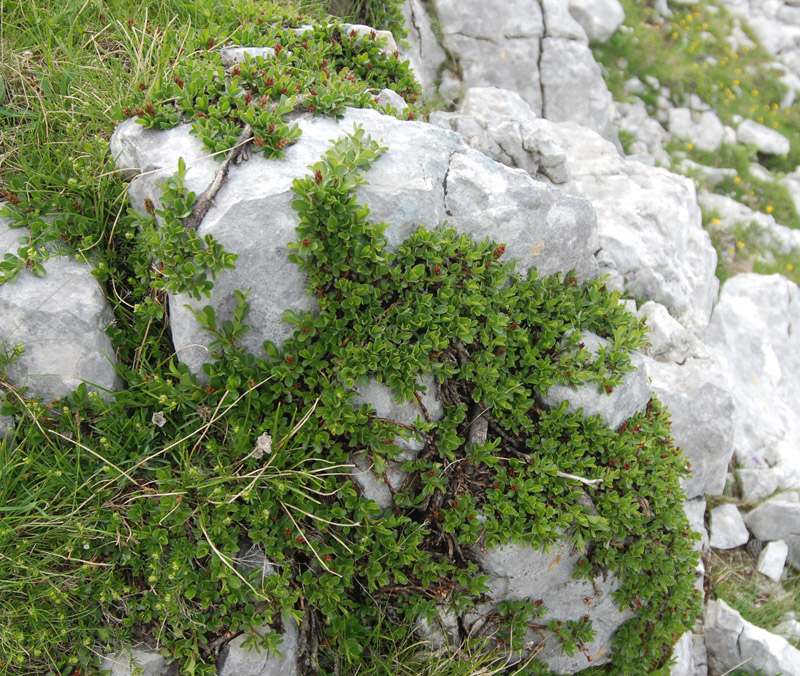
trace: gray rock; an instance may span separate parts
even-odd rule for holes
[[[650,344],[641,350],[644,355],[660,362],[683,364],[697,348],[698,339],[672,317],[664,306],[653,301],[648,301],[641,306],[638,312],[640,316],[646,317]]]
[[[702,180],[704,184],[710,187],[714,187],[726,179],[737,177],[737,173],[736,169],[726,168],[711,167],[699,164],[688,159],[683,159],[678,163],[677,167],[680,172],[685,175],[694,176]]]
[[[438,387],[434,377],[427,373],[421,380],[426,392],[420,394],[420,400],[425,408],[424,412],[416,401],[397,402],[391,389],[371,377],[367,386],[358,385],[352,402],[355,407],[369,404],[375,411],[377,417],[399,423],[405,426],[413,426],[419,420],[425,420],[425,414],[433,423],[441,418],[444,411]],[[393,492],[400,490],[407,474],[400,469],[404,461],[413,460],[424,447],[424,441],[418,436],[404,437],[399,435],[394,438],[394,444],[401,450],[396,459],[388,461],[384,476],[377,476],[367,455],[358,455],[351,458],[355,468],[350,470],[354,479],[361,487],[364,497],[373,500],[383,509],[389,508],[393,503]]]
[[[15,427],[13,418],[9,416],[4,416],[0,415],[0,443],[10,439]]]
[[[450,162],[444,201],[449,222],[459,230],[479,238],[490,237],[496,241],[506,243],[506,250],[500,260],[517,260],[516,271],[523,273],[535,266],[541,275],[576,269],[583,278],[596,275],[596,264],[593,257],[596,232],[591,206],[585,199],[577,199],[550,188],[544,183],[535,181],[523,170],[511,170],[476,151],[454,154]]]
[[[790,140],[775,130],[750,120],[745,120],[737,127],[737,138],[740,143],[753,145],[761,152],[765,154],[778,155],[785,155],[789,153],[790,147]]]
[[[415,622],[415,630],[419,637],[433,650],[456,648],[459,644],[460,634],[458,614],[449,609],[441,608],[435,621],[433,622],[421,617]]]
[[[787,501],[784,496],[779,495],[764,502],[747,514],[744,519],[747,526],[754,536],[762,540],[769,541],[779,540],[791,535],[800,535],[800,503]]]
[[[234,290],[251,288],[249,322],[253,330],[244,338],[244,346],[258,355],[265,339],[280,345],[291,335],[292,327],[279,319],[286,308],[300,313],[315,310],[315,300],[306,294],[304,277],[288,259],[288,243],[294,241],[297,216],[291,208],[293,179],[308,174],[308,168],[330,147],[331,139],[351,131],[355,122],[390,149],[367,172],[368,184],[360,187],[357,196],[371,209],[371,221],[390,223],[384,234],[394,249],[422,223],[431,227],[446,220],[456,229],[483,238],[489,236],[506,243],[505,259],[519,259],[516,270],[524,274],[534,264],[542,274],[578,268],[586,277],[594,273],[595,227],[590,204],[557,191],[519,171],[507,168],[468,148],[458,135],[423,123],[405,122],[368,110],[349,109],[341,123],[324,117],[300,120],[303,135],[298,143],[287,149],[284,161],[270,161],[258,155],[232,171],[199,229],[199,235],[213,234],[228,251],[239,254],[236,270],[219,274],[210,300],[194,301],[180,294],[170,298],[172,336],[180,359],[197,373],[208,358],[209,335],[201,329],[185,304],[199,309],[210,303],[221,320],[233,313]],[[181,154],[188,165],[187,187],[200,194],[210,182],[217,165],[204,159],[205,151],[186,126],[164,132],[146,130],[130,121],[122,124],[112,140],[123,167],[146,167],[157,172],[135,179],[130,188],[132,204],[142,212],[144,197],[157,198],[160,191],[154,185],[171,174]]]
[[[253,59],[260,57],[264,59],[269,59],[274,58],[275,52],[273,48],[269,47],[224,47],[220,50],[220,54],[223,65],[230,66],[237,64],[244,63],[248,58]]]
[[[570,123],[550,126],[567,156],[567,164],[577,192],[591,201],[597,215],[601,249],[598,256],[602,274],[609,274],[609,287],[623,289],[631,296],[654,300],[666,306],[672,315],[687,328],[701,330],[707,325],[719,286],[715,274],[717,258],[708,234],[702,229],[702,218],[693,184],[689,179],[621,157],[612,145],[591,131]]]
[[[705,641],[708,652],[709,666],[717,668],[718,673],[723,673],[729,669],[734,669],[739,667],[743,661],[738,642],[740,636],[744,628],[745,622],[739,613],[731,608],[723,600],[712,600],[706,606],[704,614],[704,629]]]
[[[757,568],[760,573],[773,580],[779,582],[782,577],[788,554],[788,545],[782,540],[778,540],[773,542],[769,542],[763,549],[758,559]]]
[[[541,404],[546,408],[553,408],[565,401],[569,402],[567,410],[574,413],[582,408],[585,416],[600,415],[610,428],[615,429],[624,421],[645,408],[652,395],[643,358],[637,353],[630,353],[631,363],[636,370],[625,374],[620,385],[615,388],[611,394],[607,393],[595,384],[589,384],[575,388],[558,384],[550,387],[546,395],[541,398]],[[595,354],[602,348],[610,348],[610,342],[587,331],[581,338],[590,354]]]
[[[386,88],[381,91],[377,98],[377,103],[381,108],[388,106],[398,113],[408,108],[408,105],[402,97],[391,89]]]
[[[298,672],[296,661],[297,657],[299,633],[297,624],[294,619],[284,615],[283,621],[284,629],[281,643],[278,649],[282,655],[272,654],[268,655],[262,650],[253,649],[249,650],[243,645],[247,638],[245,634],[236,637],[225,646],[221,652],[217,665],[218,676],[296,676]],[[272,630],[268,628],[257,629],[257,633],[262,635]]]
[[[349,34],[354,31],[359,37],[370,39],[374,33],[375,38],[383,44],[382,53],[385,56],[390,57],[398,48],[392,33],[386,30],[377,30],[370,26],[359,24],[348,24],[346,23],[342,25],[342,31]]]
[[[773,495],[778,489],[779,483],[779,479],[778,475],[768,468],[754,469],[740,469],[736,469],[736,476],[743,500],[750,502],[759,502]]]
[[[656,161],[665,166],[670,166],[671,162],[663,147],[669,139],[669,135],[658,120],[650,117],[643,101],[636,99],[634,103],[622,103],[618,102],[614,104],[619,116],[616,122],[620,129],[633,135],[637,142],[643,145],[647,152],[652,155]],[[636,149],[632,146],[631,150]]]
[[[688,499],[703,495],[719,495],[724,491],[726,471],[733,453],[733,430],[730,422],[736,412],[731,392],[732,382],[724,362],[713,358],[706,359],[690,358],[683,365],[646,360],[647,372],[651,379],[653,391],[669,410],[673,421],[672,430],[677,445],[681,447],[691,463],[692,474],[682,482]]]
[[[613,102],[598,66],[588,46],[580,42],[558,37],[546,37],[542,42],[542,53],[539,65],[543,102],[543,117],[554,122],[572,121],[595,131],[621,149],[617,132],[612,122]]]
[[[709,534],[705,527],[705,521],[706,501],[704,497],[696,497],[698,498],[688,499],[684,504],[684,510],[690,525],[693,530],[701,535],[701,540],[695,547],[700,551],[707,551],[709,544]]]
[[[435,112],[430,117],[431,123],[460,133],[468,145],[506,166],[522,168],[534,178],[544,178],[555,184],[565,184],[569,179],[564,152],[550,131],[548,122],[538,118],[518,94],[507,90],[475,87],[467,90],[458,113],[447,113]]]
[[[588,43],[589,38],[581,23],[573,15],[570,7],[562,0],[540,0],[543,14],[546,36],[564,38],[584,43]]]
[[[444,38],[458,57],[466,87],[483,86],[493,86],[518,92],[523,99],[537,112],[542,111],[542,98],[540,80],[537,67],[540,56],[540,42],[544,34],[543,16],[538,0],[510,0],[503,5],[503,11],[487,12],[484,0],[437,0],[436,5]]]
[[[695,635],[690,631],[684,633],[675,645],[673,649],[672,657],[675,661],[670,668],[670,676],[697,676],[700,665],[696,664],[694,647],[695,641]]]
[[[747,543],[750,536],[737,507],[733,504],[724,504],[710,510],[710,544],[713,549],[732,549]]]
[[[719,148],[722,143],[724,134],[723,124],[715,113],[711,111],[705,111],[701,113],[694,112],[688,108],[674,108],[669,110],[669,130],[676,138],[691,143],[699,149],[713,151]]]
[[[112,655],[102,656],[99,670],[110,670],[112,676],[134,676],[134,674],[142,676],[165,676],[169,670],[166,661],[157,651],[145,648],[129,648]]]
[[[435,94],[437,77],[441,66],[446,58],[446,54],[438,42],[432,30],[430,18],[427,9],[420,0],[405,0],[402,6],[405,23],[409,33],[408,38],[408,47],[401,49],[403,57],[408,59],[422,88],[425,98],[432,98]]]
[[[629,611],[620,612],[611,595],[619,586],[619,581],[613,573],[590,580],[573,578],[575,567],[583,554],[566,545],[553,548],[548,552],[520,545],[509,544],[486,551],[473,551],[477,562],[490,574],[488,595],[492,604],[505,600],[542,600],[548,611],[539,621],[545,625],[550,619],[577,620],[588,615],[597,634],[586,653],[579,652],[572,657],[562,654],[561,647],[555,637],[544,636],[545,644],[536,657],[547,664],[550,669],[558,673],[574,673],[590,666],[598,666],[609,660],[612,637],[617,628],[635,614]],[[470,634],[480,633],[482,616],[465,619],[465,627]],[[531,632],[529,637],[534,647],[542,641],[542,637]]]
[[[111,342],[104,330],[113,323],[113,316],[100,285],[92,275],[90,265],[72,259],[66,256],[55,255],[43,262],[47,275],[39,278],[27,270],[22,270],[15,281],[0,286],[0,348],[10,350],[17,345],[24,347],[24,353],[6,368],[6,377],[15,385],[29,387],[29,396],[40,397],[47,403],[67,395],[83,383],[106,399],[123,385],[115,370],[115,357]],[[7,227],[10,220],[0,217],[0,259],[7,253],[16,254],[19,247],[18,238],[26,231]]]
[[[737,226],[748,226],[754,223],[758,231],[753,234],[755,246],[765,250],[774,249],[781,253],[788,254],[800,249],[800,231],[777,224],[773,216],[752,210],[728,196],[702,191],[698,195],[698,201],[707,212],[717,212],[719,223],[712,226],[717,235],[729,235],[732,243],[735,238],[734,232]],[[795,185],[800,190],[800,174],[791,174],[780,182],[787,188],[794,200]],[[800,191],[797,195],[800,199]]]
[[[734,385],[733,390],[737,413],[734,419],[734,453],[739,466],[748,469],[771,468],[779,480],[779,488],[790,489],[800,486],[800,459],[796,440],[800,437],[800,420],[796,413],[800,404],[800,397],[794,383],[800,374],[800,354],[796,349],[792,329],[800,323],[800,294],[797,285],[780,275],[739,274],[728,280],[722,290],[706,335],[707,344],[728,362]],[[776,535],[760,539],[776,539],[784,535]]]
[[[597,42],[603,42],[609,39],[625,19],[624,11],[618,0],[569,0],[569,10],[572,15],[584,29],[590,41]]]
[[[794,619],[786,619],[780,623],[773,629],[773,633],[778,635],[793,643],[800,641],[800,623]]]

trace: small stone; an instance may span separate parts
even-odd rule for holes
[[[754,536],[766,541],[778,540],[790,535],[797,535],[800,531],[800,504],[786,500],[783,495],[766,501],[748,513],[743,519]]]
[[[790,149],[790,140],[778,132],[763,125],[757,123],[751,120],[744,120],[737,129],[737,138],[740,143],[754,145],[758,151],[765,154],[778,155],[784,155],[789,153]]]
[[[782,540],[769,542],[763,549],[759,557],[757,567],[758,571],[767,577],[777,582],[781,579],[787,558],[789,549],[787,543]]]
[[[221,652],[218,662],[218,676],[296,676],[298,672],[296,661],[297,657],[299,632],[297,624],[293,618],[283,616],[284,631],[282,641],[278,647],[281,657],[274,653],[269,655],[263,650],[249,649],[243,646],[248,637],[244,633],[230,641]],[[268,626],[255,631],[262,635],[272,630]]]
[[[732,549],[745,544],[749,538],[749,534],[737,507],[733,504],[724,504],[710,510],[710,544],[712,548],[721,549]]]
[[[736,470],[736,476],[743,500],[750,502],[759,502],[771,496],[778,488],[779,480],[777,475],[773,471],[768,468],[758,469],[742,469]]]
[[[115,654],[102,657],[100,667],[100,671],[110,671],[112,676],[163,676],[167,671],[166,660],[156,651],[144,648],[129,648]]]
[[[618,0],[569,0],[569,12],[583,28],[590,41],[603,42],[609,39],[619,27],[625,19],[625,12]]]

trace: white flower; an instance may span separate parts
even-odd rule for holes
[[[167,422],[163,412],[159,411],[154,413],[151,419],[151,422],[156,425],[160,428],[164,426]]]
[[[259,436],[252,454],[253,458],[260,459],[265,454],[269,455],[272,451],[272,437],[266,432]]]

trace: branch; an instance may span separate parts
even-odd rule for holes
[[[216,172],[212,182],[196,201],[192,212],[185,222],[185,228],[190,229],[197,229],[214,202],[214,198],[221,188],[225,181],[230,167],[242,155],[247,144],[253,137],[253,132],[249,123],[245,125],[236,143],[229,151],[225,159]]]
[[[603,483],[604,479],[588,479],[575,475],[557,471],[556,474],[559,477],[572,480],[577,481],[584,484],[588,486],[592,486]]]

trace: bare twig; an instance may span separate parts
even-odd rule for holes
[[[592,486],[603,483],[604,479],[588,479],[575,475],[557,471],[556,474],[559,477],[572,480],[577,481],[584,484],[588,486]]]
[[[235,163],[242,154],[247,144],[253,137],[253,131],[250,125],[246,124],[237,140],[236,144],[232,147],[216,172],[213,181],[197,200],[191,214],[187,218],[184,224],[187,229],[197,229],[214,202],[215,197],[226,180],[231,164]]]

